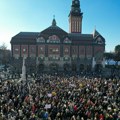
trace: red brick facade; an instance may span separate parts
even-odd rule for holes
[[[79,57],[81,58],[85,58],[85,46],[79,46]]]
[[[38,45],[38,57],[43,56],[45,56],[45,45]]]
[[[20,45],[14,45],[13,48],[13,55],[15,56],[16,55],[20,57]]]
[[[88,58],[92,58],[93,52],[93,47],[91,46],[87,46],[86,49],[86,57]]]
[[[59,55],[60,57],[60,45],[48,45],[48,55]]]
[[[72,46],[72,56],[74,56],[78,57],[78,46]]]
[[[63,48],[63,56],[70,56],[70,46],[68,45],[64,45]]]
[[[21,56],[24,57],[22,56],[28,57],[28,45],[22,45],[21,48]]]
[[[36,45],[30,45],[29,48],[29,56],[32,57],[36,57]]]

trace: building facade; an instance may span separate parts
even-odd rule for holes
[[[70,9],[69,18],[69,32],[64,31],[64,30],[57,26],[56,20],[54,19],[53,18],[52,25],[40,32],[21,32],[14,36],[11,40],[12,59],[12,63],[16,70],[18,70],[21,68],[22,62],[23,57],[26,57],[26,61],[27,71],[33,72],[37,69],[39,71],[49,71],[53,70],[64,71],[79,71],[88,70],[88,71],[95,68],[95,66],[99,66],[98,67],[103,65],[103,54],[105,50],[105,40],[103,36],[96,30],[94,30],[93,34],[83,34],[82,31],[82,23],[83,13],[81,12],[80,5],[80,1],[78,0],[72,0],[71,11]]]

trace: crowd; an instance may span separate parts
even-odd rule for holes
[[[108,80],[101,78],[89,78],[77,76],[64,76],[43,74],[43,75],[38,76],[36,80],[32,81],[28,81],[19,83],[15,81],[5,81],[1,82],[0,107],[1,115],[1,119],[6,120],[120,120],[120,80],[118,79],[108,79]]]

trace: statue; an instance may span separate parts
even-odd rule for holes
[[[23,61],[22,70],[21,78],[20,78],[19,82],[23,82],[21,81],[25,82],[26,80],[26,72],[25,61],[25,57],[23,57]]]
[[[92,65],[93,70],[96,64],[95,58],[93,56]]]

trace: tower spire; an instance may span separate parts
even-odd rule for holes
[[[71,33],[75,32],[73,33],[82,33],[82,17],[83,13],[81,12],[80,5],[80,0],[72,0],[71,11],[70,9],[69,20],[69,32]]]
[[[74,15],[75,16],[82,15],[80,7],[80,1],[78,0],[72,0],[72,2],[70,14]]]
[[[54,16],[53,14],[53,17],[52,26],[56,26],[55,14]]]

